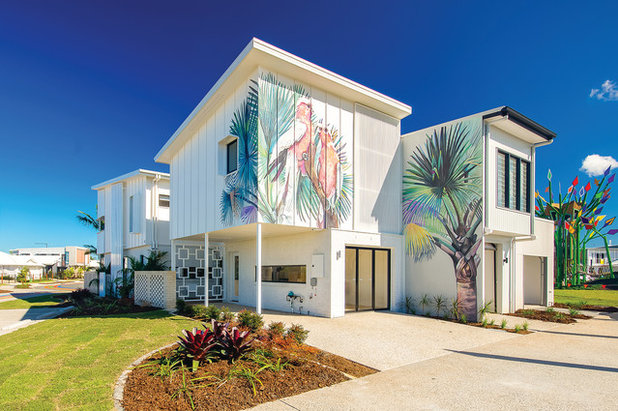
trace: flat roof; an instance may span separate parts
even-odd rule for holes
[[[169,163],[173,155],[196,130],[202,120],[206,118],[217,103],[221,101],[235,84],[246,79],[258,66],[275,71],[281,74],[294,78],[302,77],[302,81],[311,85],[336,94],[353,102],[357,102],[378,110],[398,119],[402,119],[411,113],[411,107],[405,104],[294,55],[254,37],[179,127],[155,156],[155,162]]]
[[[91,189],[94,190],[98,190],[106,186],[113,184],[141,175],[151,176],[154,177],[158,175],[164,178],[169,180],[169,173],[155,171],[143,169],[138,169],[128,173],[109,180],[103,182],[92,186]]]

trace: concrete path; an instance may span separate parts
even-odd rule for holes
[[[13,309],[9,310],[0,310],[0,335],[6,334],[20,328],[22,328],[43,320],[56,317],[73,308],[69,306],[70,307],[48,308]]]
[[[439,341],[434,341],[444,350],[450,350],[448,354],[414,362],[372,375],[256,407],[255,410],[359,410],[444,409],[449,410],[471,409],[478,410],[513,409],[517,410],[538,409],[558,410],[575,409],[616,410],[618,403],[615,392],[618,381],[618,313],[600,315],[593,319],[581,321],[575,324],[550,326],[528,335],[501,334],[509,337],[488,341],[483,338],[473,347],[448,349]],[[401,355],[429,342],[421,340],[404,340],[400,341]],[[357,345],[357,340],[344,340],[339,343],[349,347]],[[455,331],[454,341],[461,335],[466,338],[468,330]],[[485,334],[501,332],[477,329]],[[398,334],[400,330],[391,328],[390,333]],[[379,344],[375,349],[381,351]]]

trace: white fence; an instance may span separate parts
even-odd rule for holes
[[[176,297],[176,273],[173,271],[136,271],[134,278],[135,283],[134,292],[134,300],[136,305],[157,307],[171,309],[175,307]]]
[[[99,293],[99,287],[98,282],[92,282],[92,280],[100,278],[99,277],[99,273],[96,271],[88,271],[84,273],[84,284],[83,288],[87,289],[92,293],[96,295],[100,294]]]

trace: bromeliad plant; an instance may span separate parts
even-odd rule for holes
[[[183,336],[179,336],[179,354],[188,360],[191,360],[193,371],[196,371],[200,363],[205,361],[210,362],[218,358],[234,362],[244,355],[250,353],[254,348],[254,337],[250,335],[250,331],[241,331],[236,327],[230,327],[229,323],[223,323],[216,320],[212,320],[209,328],[205,323],[203,326],[205,330],[199,330],[195,328],[191,331],[183,330]]]

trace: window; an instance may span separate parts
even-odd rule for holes
[[[227,174],[231,173],[237,170],[238,166],[238,143],[237,138],[231,142],[227,144]]]
[[[262,282],[276,282],[299,283],[306,283],[306,265],[285,265],[283,266],[262,266]]]
[[[170,196],[165,194],[160,194],[159,197],[159,207],[169,208],[170,204]]]
[[[134,232],[134,196],[130,196],[129,199],[129,232]]]
[[[497,162],[497,206],[526,212],[530,212],[530,163],[527,161],[502,151],[498,151]]]

